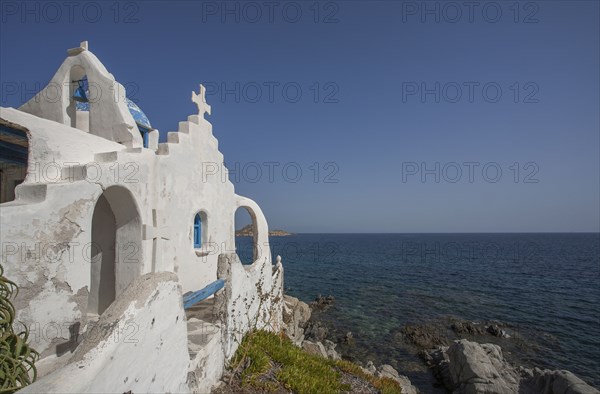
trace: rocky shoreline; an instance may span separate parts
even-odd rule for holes
[[[426,325],[407,325],[401,329],[404,340],[419,350],[419,355],[436,379],[436,385],[452,393],[493,393],[600,394],[599,391],[568,371],[523,367],[506,360],[501,347],[493,343],[479,343],[469,339],[479,338],[483,340],[506,339],[511,338],[509,327],[501,322],[494,321],[479,323],[457,320],[451,323],[450,328],[458,339],[451,340],[442,331]],[[317,319],[310,318],[325,311],[336,301],[332,296],[319,296],[309,305],[293,297],[285,295],[284,300],[284,309],[283,313],[286,335],[298,346],[310,353],[333,359],[346,358],[336,350],[338,344],[351,345],[355,337],[350,331],[338,338],[329,338],[329,329]],[[404,393],[416,393],[420,391],[411,383],[408,377],[402,375],[391,366],[384,363],[377,368],[370,360],[361,361],[351,360],[362,366],[363,371],[376,376],[385,376],[396,380],[402,387]]]
[[[315,325],[309,325],[313,309],[322,309],[326,308],[334,302],[334,297],[323,297],[319,296],[310,306],[296,298],[286,295],[284,297],[283,318],[285,326],[284,331],[294,344],[310,354],[315,354],[329,359],[338,360],[342,358],[340,354],[336,351],[337,344],[325,338],[326,333],[325,328],[317,324]],[[402,393],[409,394],[416,394],[418,391],[411,383],[407,376],[400,375],[392,366],[384,364],[377,367],[371,362],[366,364],[366,367],[361,367],[364,372],[377,377],[386,377],[394,380],[400,384]],[[349,332],[346,336],[346,340],[352,340],[352,334]]]

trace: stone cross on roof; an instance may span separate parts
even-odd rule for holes
[[[89,41],[82,41],[79,46],[80,47],[72,48],[67,50],[68,55],[71,56],[77,55],[80,53],[89,49],[88,42]]]
[[[211,116],[211,106],[207,104],[205,94],[206,96],[206,88],[200,83],[200,94],[196,94],[193,90],[192,95],[192,100],[198,107],[198,114],[200,118],[204,118],[204,114],[207,113]]]

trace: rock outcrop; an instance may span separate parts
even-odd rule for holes
[[[412,325],[408,324],[402,328],[402,332],[408,342],[413,344],[419,348],[424,349],[431,349],[440,346],[447,345],[448,341],[445,335],[438,330],[437,328],[430,325]]]
[[[325,310],[331,306],[332,306],[335,301],[335,297],[331,295],[325,296],[323,296],[319,294],[315,299],[314,301],[310,303],[310,306],[311,310],[316,311],[321,311]]]
[[[325,358],[329,358],[328,357],[327,351],[324,345],[320,342],[313,342],[308,340],[304,340],[302,343],[302,349],[308,353],[310,354],[317,355],[321,356]]]
[[[323,341],[329,336],[329,331],[326,326],[322,323],[318,321],[310,321],[306,327],[304,332],[306,337],[316,341]]]
[[[417,390],[415,386],[412,385],[408,377],[401,375],[390,365],[385,364],[378,367],[375,373],[375,376],[380,377],[386,377],[394,380],[400,384],[402,393],[405,394],[417,394]]]
[[[368,361],[365,367],[361,367],[362,371],[365,373],[381,378],[385,377],[394,380],[401,386],[401,390],[403,394],[417,394],[417,390],[415,386],[414,387],[407,376],[401,375],[390,365],[385,364],[381,365],[376,369],[372,361]]]
[[[333,342],[329,340],[325,340],[324,343],[325,348],[327,353],[327,357],[334,360],[341,360],[341,356],[339,355],[335,349],[337,345]]]
[[[597,394],[600,392],[589,385],[569,371],[559,370],[542,370],[538,368],[531,369],[519,368],[523,377],[521,387],[521,392],[527,392],[545,394],[575,394],[579,393],[584,394]]]
[[[457,389],[462,393],[517,393],[519,382],[518,375],[514,369],[505,361],[500,347],[492,344],[480,344],[464,340],[459,340],[450,346],[448,350],[450,375]]]
[[[284,332],[292,341],[297,346],[303,348],[306,352],[339,361],[341,357],[335,349],[337,345],[331,341],[325,339],[327,335],[327,329],[321,324],[317,322],[308,324],[311,316],[311,309],[308,304],[301,301],[294,297],[284,295],[283,312]]]
[[[489,393],[506,394],[529,393],[552,394],[600,394],[600,392],[583,381],[568,371],[555,371],[514,367],[504,359],[500,346],[492,344],[480,344],[463,339],[455,341],[448,347],[441,346],[434,350],[425,352],[424,357],[428,365],[432,367],[436,378],[443,383],[448,391],[460,394]]]
[[[308,305],[297,298],[286,295],[283,296],[283,312],[284,332],[292,341],[297,346],[301,346],[305,338],[305,331],[304,331],[311,316],[311,310]]]

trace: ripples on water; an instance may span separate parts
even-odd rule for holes
[[[514,359],[526,365],[570,370],[596,387],[600,387],[600,284],[600,234],[300,234],[292,236],[271,238],[272,255],[281,255],[284,263],[286,293],[309,302],[319,294],[336,296],[336,305],[328,311],[327,317],[341,332],[352,331],[357,340],[355,347],[346,350],[362,360],[370,359],[376,363],[389,363],[410,377],[423,391],[431,380],[413,352],[399,340],[399,329],[407,323],[420,323],[452,317],[476,321],[498,320],[513,326],[513,332],[524,344],[508,348]],[[237,238],[239,256],[247,262],[251,256],[251,238]]]

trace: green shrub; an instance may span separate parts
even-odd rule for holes
[[[39,358],[39,354],[27,344],[29,334],[27,328],[18,333],[14,332],[13,326],[15,314],[15,310],[11,300],[18,292],[18,288],[15,283],[9,280],[3,276],[3,268],[0,264],[0,393],[12,393],[32,383],[36,379],[37,373],[34,363]]]
[[[298,394],[311,393],[335,393],[346,392],[352,388],[341,381],[342,375],[341,371],[354,375],[370,383],[383,394],[401,393],[398,383],[391,379],[375,377],[366,373],[357,365],[347,361],[334,361],[316,355],[312,355],[295,346],[289,339],[267,331],[252,331],[245,336],[231,362],[232,369],[240,376],[242,386],[248,385],[263,391],[276,391],[279,386]]]

